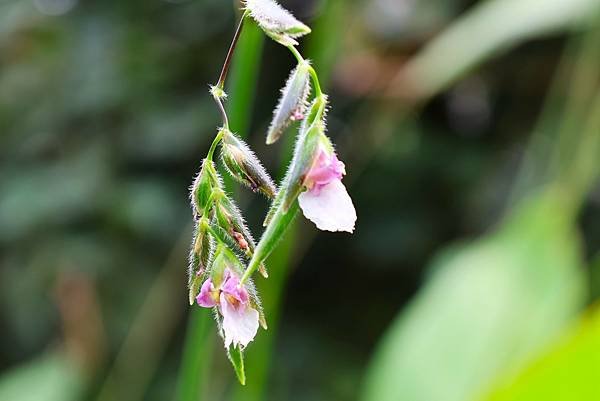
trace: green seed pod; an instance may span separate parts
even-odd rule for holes
[[[293,70],[288,79],[285,86],[281,91],[281,97],[273,115],[273,119],[269,128],[266,141],[267,144],[273,144],[280,138],[284,131],[292,121],[300,120],[304,118],[307,107],[306,101],[310,93],[310,78],[309,73],[310,65],[308,61],[303,61]]]
[[[271,178],[255,155],[244,142],[229,131],[224,131],[222,143],[221,154],[223,162],[227,169],[234,179],[247,186],[254,191],[259,191],[269,198],[273,198],[276,190],[275,186]]]

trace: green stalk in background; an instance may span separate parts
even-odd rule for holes
[[[181,368],[178,387],[177,400],[182,401],[196,401],[206,398],[208,378],[210,373],[209,368],[213,353],[214,339],[212,332],[213,326],[211,316],[195,308],[189,312],[189,320],[185,344],[183,350]]]

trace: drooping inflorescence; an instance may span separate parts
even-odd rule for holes
[[[352,201],[341,181],[346,172],[344,164],[338,160],[332,143],[325,133],[326,127],[325,119],[328,99],[321,89],[316,71],[297,49],[297,38],[310,33],[310,29],[273,0],[245,0],[243,14],[218,82],[210,91],[223,117],[223,126],[219,129],[191,189],[190,195],[193,213],[196,224],[190,253],[188,286],[190,304],[212,309],[229,358],[241,383],[245,383],[243,351],[256,335],[259,327],[267,328],[259,297],[251,278],[257,270],[267,279],[265,262],[293,220],[299,210],[321,230],[353,232],[357,216]],[[293,121],[302,121],[298,130],[294,153],[286,174],[278,189],[256,155],[243,140],[230,131],[223,101],[227,97],[224,88],[228,67],[246,18],[251,18],[267,35],[290,50],[298,62],[281,92],[281,98],[273,113],[266,140],[269,145],[278,140]],[[214,160],[214,154],[219,145],[223,167],[236,181],[271,200],[271,205],[264,222],[265,229],[257,244],[254,239],[235,201],[226,191]],[[315,95],[309,102],[312,87]]]

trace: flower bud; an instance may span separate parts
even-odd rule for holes
[[[303,119],[307,107],[306,100],[310,93],[309,65],[308,61],[302,61],[294,70],[290,75],[285,86],[281,91],[282,95],[274,112],[273,119],[268,131],[266,143],[271,144],[275,143],[281,136],[291,122]]]
[[[225,193],[221,192],[216,198],[215,214],[217,222],[221,229],[226,232],[228,243],[231,243],[230,248],[239,251],[244,254],[247,258],[251,258],[254,252],[256,245],[255,241],[242,216],[239,210],[233,201]],[[268,273],[263,263],[259,267],[259,272],[263,277],[268,278]]]
[[[189,257],[188,277],[189,299],[190,305],[192,305],[198,293],[209,264],[210,256],[213,243],[208,233],[207,233],[205,224],[200,223],[196,225],[194,239],[192,247]]]
[[[196,217],[201,217],[211,209],[211,205],[208,204],[214,188],[221,188],[220,178],[217,173],[214,164],[211,160],[203,159],[202,168],[195,179],[191,189],[190,196],[193,210]]]
[[[271,178],[258,159],[245,143],[230,132],[226,130],[223,135],[222,149],[221,156],[224,164],[234,179],[247,186],[254,191],[259,191],[270,198],[274,197],[276,190],[275,186]]]
[[[273,0],[245,0],[245,8],[249,11],[250,15],[257,23],[262,30],[269,36],[278,42],[286,46],[291,45],[296,45],[297,41],[295,39],[311,32],[310,28],[298,20],[288,11]]]

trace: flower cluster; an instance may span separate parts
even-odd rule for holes
[[[259,297],[252,282],[252,274],[258,270],[264,278],[268,277],[264,263],[293,220],[299,210],[321,230],[353,232],[357,216],[351,199],[342,181],[346,173],[345,166],[338,158],[331,142],[325,133],[325,120],[328,98],[321,90],[316,72],[309,62],[302,57],[296,48],[298,38],[310,32],[309,28],[273,0],[245,0],[245,10],[219,80],[211,89],[211,93],[223,116],[223,126],[218,131],[191,189],[191,201],[196,224],[193,244],[190,252],[189,275],[189,304],[197,303],[200,307],[213,309],[225,347],[240,381],[245,382],[243,351],[255,337],[260,326],[267,328]],[[281,98],[274,111],[267,135],[266,144],[276,143],[293,121],[302,121],[298,130],[294,154],[286,175],[278,188],[259,160],[244,141],[230,130],[223,102],[227,95],[224,91],[224,83],[232,54],[246,18],[253,18],[267,35],[290,50],[298,62],[281,92]],[[235,202],[226,192],[213,159],[214,154],[219,146],[224,169],[238,182],[272,200],[264,225],[265,229],[259,242],[255,242]],[[314,87],[313,100],[309,101]]]

